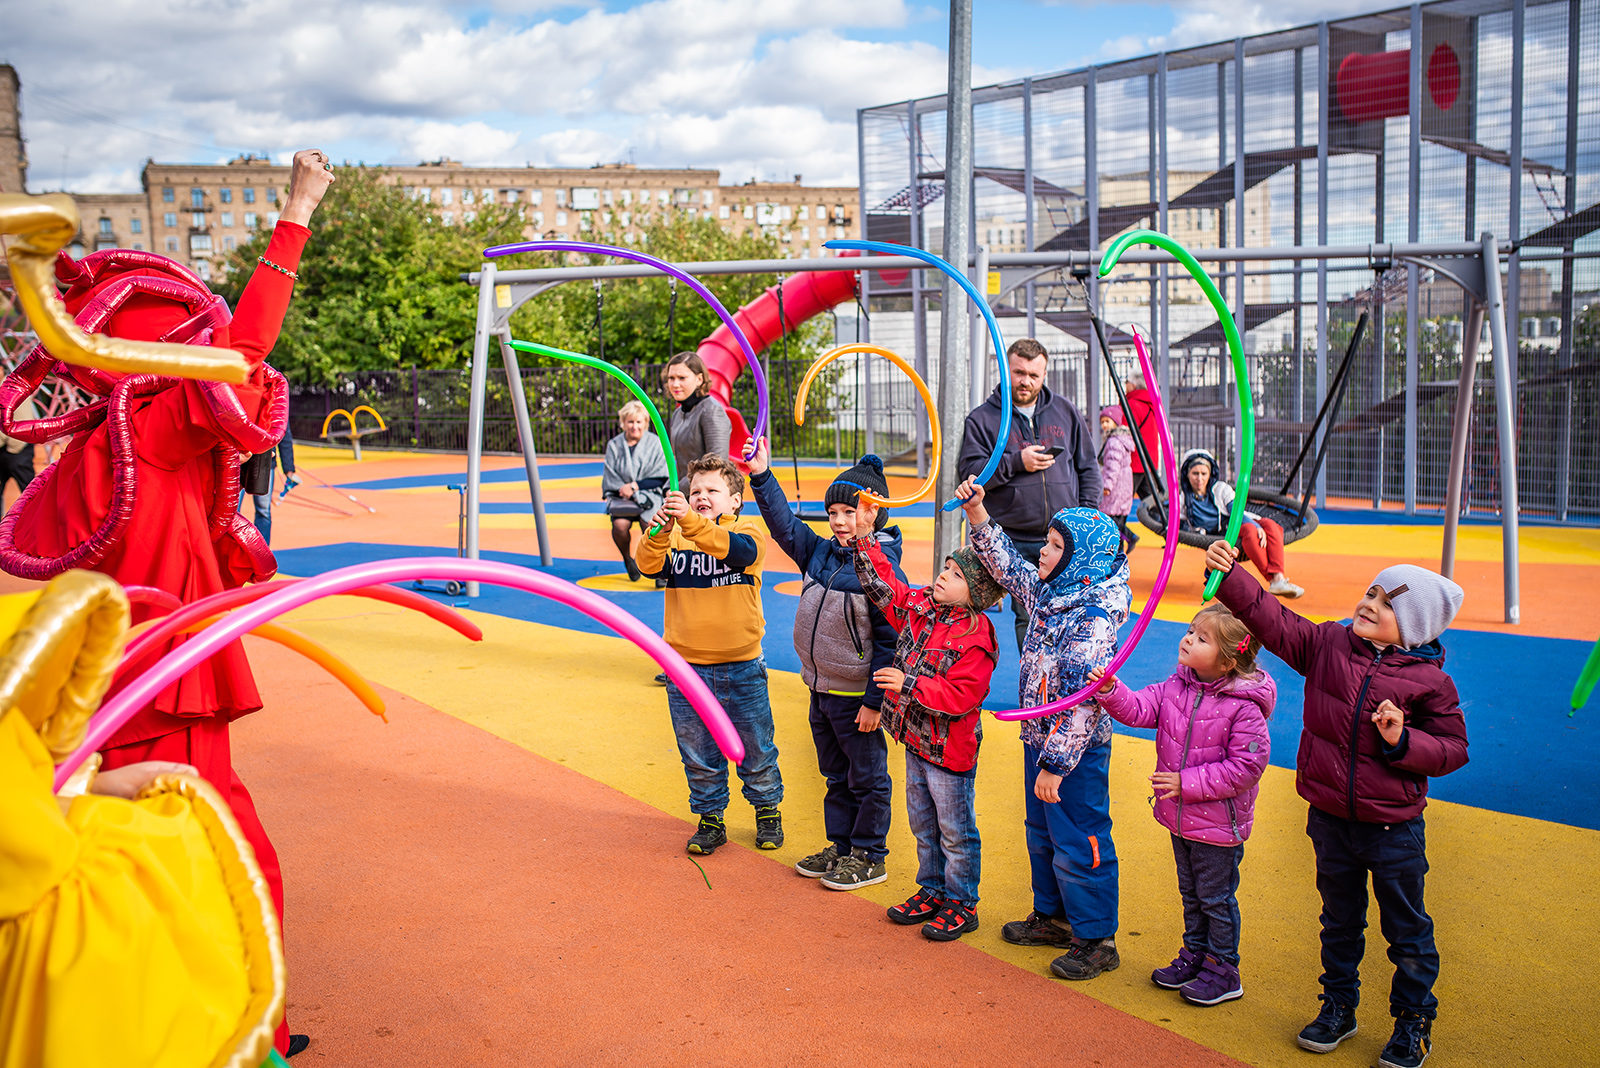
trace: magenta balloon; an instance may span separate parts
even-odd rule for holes
[[[764,372],[746,335],[718,298],[695,277],[673,264],[637,250],[579,241],[542,240],[521,242],[495,246],[484,250],[483,255],[488,258],[526,252],[562,251],[609,256],[647,264],[685,283],[705,300],[719,316],[738,342],[746,357],[746,363],[756,388],[758,403],[756,419],[744,449],[745,461],[754,457],[757,440],[766,433],[769,415],[769,394]]]
[[[518,589],[554,600],[589,616],[628,639],[655,659],[695,707],[722,752],[736,763],[744,758],[744,746],[726,713],[694,669],[653,630],[603,597],[556,577],[515,565],[492,561],[436,557],[410,557],[355,565],[298,581],[234,612],[191,637],[105,703],[92,719],[82,745],[56,768],[56,789],[140,709],[187,672],[231,642],[280,615],[316,599],[375,584],[418,579],[476,581]]]
[[[181,607],[182,603],[176,596],[163,589],[147,586],[132,585],[122,587],[131,604],[141,604],[150,606],[153,610],[151,617],[167,615]]]
[[[1179,518],[1172,498],[1179,484],[1177,467],[1169,425],[1159,389],[1151,388],[1151,394],[1159,438],[1165,461],[1168,492],[1166,542],[1160,569],[1151,593],[1130,636],[1104,671],[1105,676],[1113,675],[1129,658],[1154,616],[1154,611],[1166,589],[1179,543]],[[1037,718],[1074,707],[1092,697],[1099,685],[1092,683],[1087,687],[1062,699],[1040,706],[995,712],[996,719],[1011,721]],[[1135,348],[1146,383],[1157,383],[1156,377],[1141,336],[1133,333]]]

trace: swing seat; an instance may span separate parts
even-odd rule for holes
[[[790,503],[790,509],[797,519],[806,522],[826,522],[828,518],[825,505],[819,501],[809,507],[806,501],[796,501]]]
[[[1247,510],[1277,522],[1283,529],[1285,546],[1308,536],[1316,530],[1319,520],[1314,509],[1307,507],[1304,517],[1300,516],[1301,500],[1289,496],[1252,488],[1247,495]],[[1139,521],[1153,532],[1165,536],[1167,527],[1157,519],[1155,501],[1151,498],[1140,499],[1138,514]],[[1179,541],[1184,545],[1204,550],[1223,535],[1189,530],[1180,530]]]

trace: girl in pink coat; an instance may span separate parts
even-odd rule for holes
[[[1151,973],[1156,985],[1177,990],[1192,1004],[1213,1005],[1241,997],[1237,889],[1244,842],[1252,828],[1254,803],[1270,752],[1267,722],[1277,699],[1275,683],[1254,661],[1260,644],[1227,608],[1215,603],[1199,611],[1179,645],[1179,668],[1167,679],[1134,693],[1114,676],[1103,678],[1098,701],[1108,714],[1126,726],[1157,729],[1157,772],[1150,777],[1155,791],[1154,816],[1171,833],[1185,923],[1183,946],[1172,963]]]
[[[1103,442],[1098,454],[1101,470],[1102,496],[1097,507],[1116,523],[1122,540],[1124,553],[1131,551],[1139,539],[1137,534],[1128,528],[1127,521],[1133,502],[1133,487],[1134,477],[1132,466],[1136,447],[1120,405],[1109,405],[1102,408],[1100,420]]]

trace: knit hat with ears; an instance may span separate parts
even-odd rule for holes
[[[827,488],[824,499],[824,505],[841,504],[857,508],[860,491],[867,490],[881,497],[888,497],[888,487],[883,471],[883,460],[875,454],[866,454],[853,466],[840,473]],[[888,519],[888,510],[880,507],[874,529],[882,530]]]
[[[952,552],[947,558],[955,563],[967,582],[972,606],[978,611],[984,611],[999,601],[1003,595],[1003,589],[990,573],[972,548],[963,546]]]
[[[1430,643],[1441,635],[1458,613],[1464,598],[1464,590],[1451,580],[1420,566],[1408,564],[1396,564],[1383,569],[1371,583],[1383,589],[1395,614],[1402,648],[1413,648]]]

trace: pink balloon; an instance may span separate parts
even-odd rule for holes
[[[1166,589],[1179,543],[1179,521],[1176,500],[1178,492],[1178,470],[1168,421],[1158,387],[1150,390],[1161,447],[1164,454],[1168,490],[1166,542],[1160,569],[1150,597],[1147,601],[1130,636],[1104,671],[1104,676],[1114,675],[1130,656],[1153,618],[1155,609]],[[1099,685],[1092,684],[1069,696],[1040,706],[995,712],[996,719],[1009,721],[1037,718],[1075,707],[1093,696]],[[1141,335],[1134,331],[1133,336],[1136,352],[1146,383],[1154,385],[1157,380]]]
[[[182,602],[174,595],[163,589],[147,586],[131,585],[122,587],[131,604],[143,604],[152,607],[152,618],[169,614],[182,606]]]
[[[297,582],[233,613],[194,635],[108,701],[92,719],[82,745],[56,768],[56,789],[140,709],[189,670],[227,644],[280,615],[319,598],[380,583],[419,579],[476,581],[518,589],[549,598],[589,616],[631,641],[657,661],[695,708],[723,753],[732,761],[742,761],[745,749],[727,714],[693,668],[653,630],[603,597],[559,578],[519,566],[493,561],[437,557],[409,557],[350,566]]]

